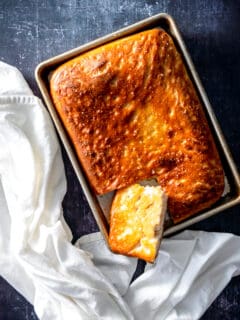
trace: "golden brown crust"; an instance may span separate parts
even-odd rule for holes
[[[62,65],[54,72],[50,82],[51,93],[55,106],[74,145],[78,156],[92,186],[96,193],[101,194],[130,185],[138,181],[154,176],[167,194],[169,199],[169,209],[174,221],[177,222],[213,204],[222,194],[224,183],[223,171],[217,151],[201,105],[194,88],[188,76],[182,60],[170,36],[164,30],[152,29],[111,43],[86,53]]]

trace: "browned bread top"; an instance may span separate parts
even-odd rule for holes
[[[103,194],[113,190],[128,186],[138,181],[154,176],[168,195],[168,206],[174,221],[179,221],[213,204],[222,194],[224,183],[223,171],[216,148],[201,105],[193,85],[188,76],[182,59],[169,35],[161,29],[152,29],[115,41],[83,54],[60,66],[53,74],[50,81],[51,94],[57,110],[73,144],[90,183],[97,194]]]

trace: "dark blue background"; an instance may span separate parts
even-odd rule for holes
[[[240,169],[240,98],[240,1],[208,0],[184,0],[180,1],[160,0],[103,0],[99,1],[87,0],[78,1],[74,0],[65,1],[61,0],[49,1],[43,0],[29,1],[0,0],[0,59],[18,67],[28,81],[35,94],[40,95],[34,79],[34,69],[38,63],[48,58],[80,45],[147,17],[162,12],[167,12],[173,16],[179,27],[208,95],[237,165]],[[68,182],[68,191],[64,200],[65,218],[73,230],[74,240],[81,235],[98,230],[71,166],[63,150],[64,159]],[[240,319],[240,277],[235,277],[207,311],[202,319],[206,320],[229,319]],[[15,319],[37,319],[31,305],[0,277],[0,320]],[[200,230],[230,232],[240,235],[240,211],[239,205],[192,227]]]

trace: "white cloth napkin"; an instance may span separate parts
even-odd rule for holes
[[[0,274],[33,304],[39,319],[49,320],[58,319],[149,319],[171,319],[194,320],[199,318],[227,284],[232,277],[240,273],[240,238],[230,234],[223,234],[187,231],[169,239],[164,239],[156,263],[152,265],[147,264],[144,273],[130,285],[138,260],[114,254],[109,251],[99,233],[81,237],[74,247],[71,243],[72,235],[63,218],[61,204],[66,188],[64,170],[59,147],[51,121],[40,100],[34,96],[18,70],[0,61],[0,234]]]

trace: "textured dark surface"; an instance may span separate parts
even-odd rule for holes
[[[16,66],[21,70],[35,93],[39,94],[34,78],[34,70],[37,64],[45,59],[128,25],[159,12],[167,12],[175,18],[209,97],[237,165],[240,170],[240,131],[239,127],[240,113],[239,85],[240,81],[240,1],[206,0],[185,0],[179,1],[157,0],[104,0],[100,1],[86,0],[79,1],[75,0],[54,0],[50,1],[42,0],[28,1],[0,0],[0,59]],[[71,166],[63,150],[68,182],[68,191],[64,201],[65,217],[72,229],[75,239],[81,235],[98,230]],[[207,320],[230,319],[240,319],[240,277],[235,277],[201,319]],[[0,277],[0,320],[15,319],[13,320],[37,319],[31,305]],[[209,231],[230,232],[240,235],[240,214],[238,206],[194,226],[193,228]]]

